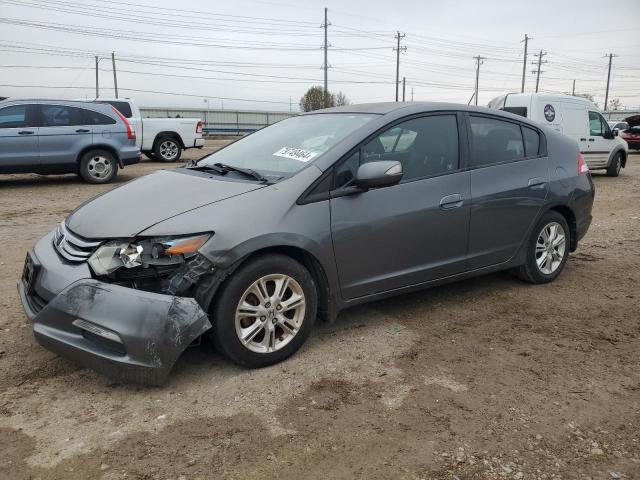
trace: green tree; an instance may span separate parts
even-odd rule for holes
[[[334,95],[324,91],[323,87],[317,86],[309,88],[309,90],[300,98],[300,107],[301,111],[306,112],[317,110],[319,109],[332,107],[336,105],[336,99]]]

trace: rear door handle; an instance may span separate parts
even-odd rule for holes
[[[587,139],[585,138],[580,138],[580,141],[587,141]]]
[[[87,129],[78,129],[77,128],[76,133],[88,133],[91,131]]]
[[[28,135],[36,133],[33,131],[22,130],[24,131],[19,131],[18,134],[23,135]]]
[[[528,186],[532,188],[540,188],[544,186],[546,182],[546,180],[542,177],[533,177],[535,178],[530,178],[528,181]]]
[[[444,197],[440,200],[440,208],[444,210],[449,209],[460,208],[463,204],[463,196],[460,194],[452,194]]]

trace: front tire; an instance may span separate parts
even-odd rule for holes
[[[542,217],[532,231],[527,243],[526,262],[515,273],[523,280],[535,284],[549,283],[559,276],[568,258],[570,246],[570,230],[567,222],[563,215],[555,211],[548,211]]]
[[[91,150],[83,155],[80,161],[78,172],[82,179],[89,183],[98,184],[103,184],[111,182],[117,174],[118,168],[118,164],[115,157],[109,152],[105,150]]]
[[[160,137],[155,143],[153,152],[156,159],[166,162],[176,162],[181,158],[182,148],[180,141],[173,137]]]
[[[607,176],[611,177],[615,177],[619,176],[622,166],[622,155],[619,151],[614,157],[606,171]]]
[[[317,313],[317,293],[314,279],[306,268],[288,256],[274,254],[260,256],[250,260],[233,273],[219,291],[211,309],[212,327],[210,335],[217,349],[236,364],[251,368],[260,368],[280,362],[295,353],[302,345],[311,332]]]

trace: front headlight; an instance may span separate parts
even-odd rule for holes
[[[142,266],[147,267],[153,265],[172,265],[182,263],[187,259],[195,255],[212,234],[208,233],[187,236],[150,238],[142,238],[134,242],[113,241],[103,244],[93,253],[88,262],[93,271],[97,275],[107,275],[122,267],[131,268]]]

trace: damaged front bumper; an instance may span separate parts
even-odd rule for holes
[[[52,247],[52,234],[42,239],[28,255],[25,272],[18,288],[26,314],[33,323],[34,334],[41,346],[119,381],[149,384],[160,384],[164,382],[174,364],[186,347],[211,327],[208,316],[194,298],[152,293],[94,280],[86,263],[71,264],[62,260]]]

